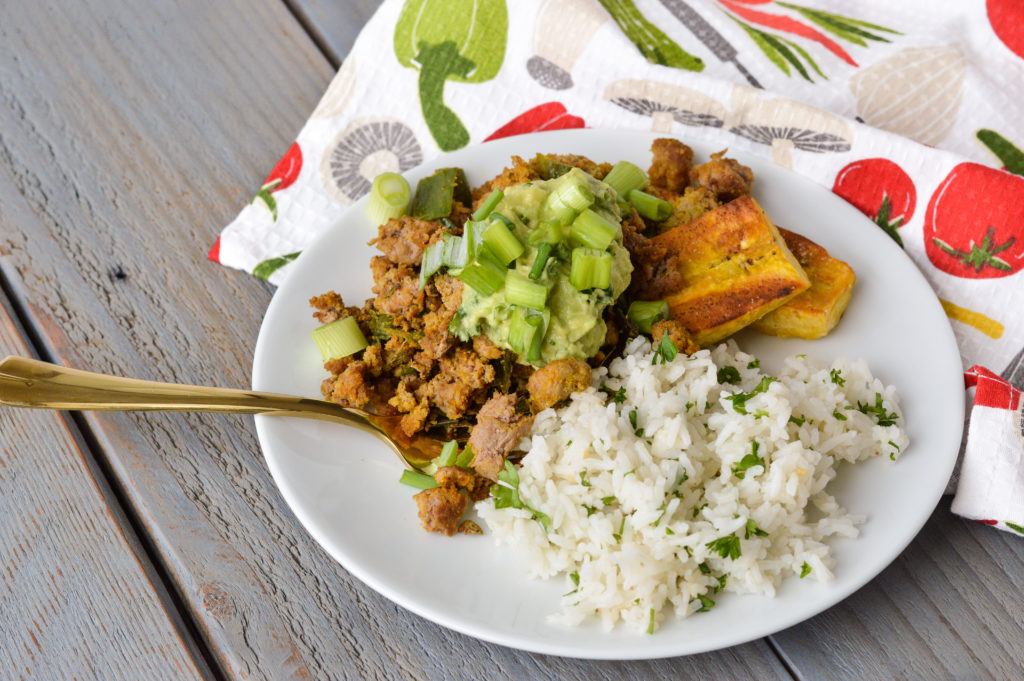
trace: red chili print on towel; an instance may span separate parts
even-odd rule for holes
[[[986,7],[988,18],[992,29],[1005,46],[1024,60],[1024,4],[1019,0],[987,0]]]
[[[896,163],[884,158],[871,158],[855,161],[847,165],[837,174],[832,191],[849,202],[874,221],[901,246],[903,245],[897,229],[912,218],[916,205],[916,191],[913,181]]]
[[[961,163],[953,168],[931,196],[925,215],[924,238],[927,256],[936,268],[951,275],[972,279],[996,278],[1010,276],[1024,269],[1024,178],[975,163]]]
[[[569,129],[586,127],[583,118],[569,114],[564,105],[559,102],[549,102],[537,106],[517,116],[490,135],[483,141],[488,141],[527,133],[548,130]]]
[[[285,189],[292,185],[298,177],[301,171],[303,160],[301,149],[298,143],[294,143],[275,166],[255,196],[253,202],[259,200],[263,202],[271,212],[273,220],[276,222],[278,216],[276,199],[271,194]]]

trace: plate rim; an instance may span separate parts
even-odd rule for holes
[[[892,552],[877,569],[866,570],[844,586],[839,595],[823,599],[824,604],[809,614],[803,612],[772,620],[770,624],[754,628],[754,633],[739,637],[724,637],[729,641],[702,646],[670,645],[652,646],[641,653],[624,656],[613,645],[604,651],[599,648],[568,648],[561,644],[548,644],[534,638],[493,632],[469,627],[451,612],[439,612],[426,607],[385,585],[365,566],[344,560],[332,548],[332,541],[307,514],[284,479],[280,463],[267,447],[272,416],[256,415],[255,422],[260,447],[274,482],[292,513],[297,517],[306,532],[342,567],[380,595],[425,619],[480,640],[530,652],[585,659],[618,660],[656,659],[707,652],[745,643],[768,636],[805,621],[836,605],[874,579],[894,561],[918,535],[944,494],[944,489],[933,491],[918,517],[911,523],[913,530],[890,547]],[[649,140],[659,136],[682,137],[644,130],[588,129],[547,131],[489,141],[440,155],[401,174],[416,177],[476,149],[493,147],[503,166],[509,154],[516,153],[514,147],[538,138],[619,138],[630,141]],[[261,359],[270,335],[267,320],[284,299],[288,283],[288,277],[274,293],[262,320],[254,351],[252,383],[256,391],[264,381],[264,363]],[[329,234],[351,219],[366,204],[365,196],[349,206],[333,225],[314,238],[289,269],[297,271]],[[959,391],[952,398],[959,422],[957,443],[950,443],[951,453],[945,462],[943,478],[948,480],[954,469],[963,432],[966,396]],[[947,345],[951,343],[958,375],[963,371],[958,345],[948,319],[942,314],[942,331]],[[822,192],[831,195],[827,188],[790,169],[772,165],[772,169],[818,187]],[[916,264],[910,260],[912,272],[933,294],[935,307],[940,307],[936,293]],[[768,164],[768,160],[744,150],[733,155],[743,162],[756,159],[760,164]],[[632,636],[619,628],[603,636]],[[694,140],[694,146],[713,146],[712,140]],[[871,223],[869,219],[856,211],[866,229]],[[504,146],[513,148],[499,152]],[[492,544],[492,550],[502,550]]]

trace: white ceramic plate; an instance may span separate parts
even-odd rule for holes
[[[774,599],[726,594],[712,611],[665,624],[655,635],[601,631],[597,625],[571,629],[548,624],[545,617],[557,608],[565,580],[538,582],[527,579],[515,556],[494,546],[489,537],[431,535],[419,528],[412,489],[398,483],[401,467],[394,455],[370,436],[343,427],[308,420],[257,416],[257,432],[270,470],[288,504],[311,535],[347,570],[392,601],[434,622],[484,640],[535,652],[585,658],[636,659],[683,655],[725,647],[767,635],[807,619],[843,599],[882,571],[908,544],[931,515],[952,472],[960,440],[964,410],[962,370],[952,331],[932,290],[907,256],[879,229],[855,209],[825,189],[766,162],[735,155],[755,171],[754,195],[778,224],[811,238],[854,267],[858,279],[852,300],[838,328],[823,340],[807,341],[740,334],[740,347],[761,357],[769,370],[787,355],[803,353],[826,360],[836,356],[865,357],[875,375],[898,388],[912,445],[896,464],[884,456],[857,466],[845,466],[831,489],[850,512],[868,516],[859,539],[833,541],[837,562],[834,581],[825,584],[789,578]],[[326,375],[309,333],[316,325],[307,302],[310,297],[334,288],[352,305],[360,305],[370,294],[369,259],[377,252],[365,243],[376,234],[360,201],[299,257],[269,306],[257,342],[253,373],[253,389],[319,397],[319,384]],[[652,134],[574,129],[509,138],[455,152],[407,173],[412,184],[438,167],[461,166],[475,185],[500,172],[513,153],[529,159],[535,152],[575,153],[611,163],[625,158],[647,168]],[[699,161],[718,149],[699,144],[694,148]]]

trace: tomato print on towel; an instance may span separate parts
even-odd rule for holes
[[[869,158],[852,162],[840,170],[835,179],[832,191],[849,202],[870,218],[898,244],[902,247],[903,242],[897,230],[912,218],[916,205],[916,188],[910,176],[897,164],[887,158]]]
[[[925,213],[924,240],[927,257],[937,269],[954,276],[969,279],[989,279],[1013,276],[1024,269],[1024,178],[975,163],[961,163],[954,167],[932,194]]]
[[[1018,0],[986,0],[986,11],[991,27],[1001,42],[1010,50],[1019,57],[1024,59],[1024,4]]]

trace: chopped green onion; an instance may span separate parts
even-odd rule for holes
[[[482,253],[478,253],[478,257],[464,267],[454,276],[473,289],[479,294],[484,297],[492,295],[503,288],[505,282],[506,268],[493,259]]]
[[[436,480],[431,476],[416,471],[404,470],[400,478],[400,483],[423,490],[431,489],[438,487]]]
[[[506,266],[522,254],[526,249],[508,227],[502,221],[493,221],[483,233],[482,239],[501,264]]]
[[[472,215],[473,221],[480,221],[488,217],[502,199],[504,195],[500,189],[494,189]]]
[[[499,221],[511,230],[515,230],[515,224],[508,218],[500,213],[494,212],[489,215],[489,221]]]
[[[437,469],[454,465],[458,451],[458,444],[456,440],[450,440],[444,444],[438,457],[435,458]]]
[[[389,172],[378,175],[373,181],[366,207],[366,213],[375,225],[380,225],[393,218],[397,218],[405,214],[409,208],[412,196],[411,188],[406,179],[397,173]]]
[[[571,263],[569,281],[575,288],[581,291],[594,288],[603,289],[610,287],[610,280],[612,261],[611,254],[600,250],[582,247],[573,249]]]
[[[625,198],[631,190],[640,189],[647,186],[649,182],[647,175],[641,168],[628,161],[619,161],[605,177],[603,181],[614,189],[619,196]]]
[[[642,217],[659,222],[666,220],[673,214],[674,210],[673,204],[667,201],[641,191],[634,189],[628,193],[628,200]]]
[[[441,241],[427,247],[424,251],[420,268],[419,286],[422,290],[430,278],[445,265],[444,260],[445,242]]]
[[[569,234],[576,241],[584,246],[602,251],[607,248],[618,233],[617,227],[597,213],[590,209],[585,209],[572,223]]]
[[[444,244],[442,260],[444,266],[453,269],[463,268],[468,262],[469,258],[469,241],[463,237],[449,235],[444,236]]]
[[[542,343],[547,323],[546,315],[518,306],[514,306],[509,332],[508,342],[510,347],[518,354],[526,357],[528,361],[535,362],[540,360]]]
[[[354,317],[350,316],[332,322],[318,328],[310,333],[318,348],[324,361],[346,357],[367,347],[368,343]]]
[[[461,453],[459,453],[455,460],[455,465],[462,468],[469,468],[474,458],[474,451],[471,445],[467,444],[463,449]]]
[[[578,213],[592,205],[594,201],[594,195],[590,189],[577,175],[569,174],[560,179],[546,198],[541,211],[542,218],[554,220],[562,224],[569,224]]]
[[[548,287],[530,280],[515,270],[509,270],[506,275],[505,284],[505,299],[510,303],[527,307],[538,310],[543,310],[546,306],[546,302],[549,291]]]
[[[448,216],[452,213],[453,202],[457,200],[465,205],[469,205],[470,201],[468,184],[462,168],[444,168],[437,170],[433,175],[419,180],[409,213],[414,217],[426,220],[432,220]]]
[[[627,312],[627,317],[636,324],[643,333],[650,334],[653,323],[662,320],[667,319],[669,315],[669,304],[665,301],[633,301],[630,305]]]
[[[529,274],[529,278],[533,280],[539,279],[542,275],[547,262],[550,256],[552,248],[552,243],[545,242],[538,245],[537,253]]]
[[[542,243],[559,243],[563,241],[567,235],[567,231],[563,225],[556,221],[542,221],[528,236],[528,243],[534,247]]]

